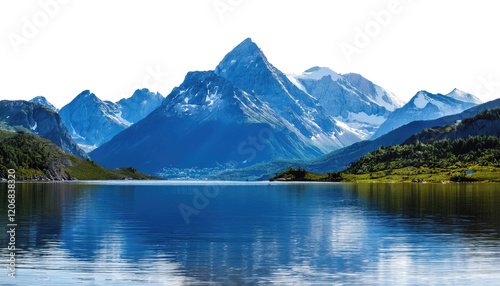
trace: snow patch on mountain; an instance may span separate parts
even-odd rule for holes
[[[34,131],[35,130],[36,130],[38,125],[36,121],[35,122],[33,126],[30,126],[30,130]]]
[[[369,123],[379,125],[383,123],[386,119],[385,117],[376,115],[369,115],[364,112],[355,113],[351,112],[349,112],[348,119],[355,121],[366,123]]]
[[[114,114],[114,116],[116,119],[116,120],[122,124],[123,124],[128,127],[132,125],[134,123],[132,123],[128,121],[122,117],[123,112],[120,109],[118,112]]]
[[[428,96],[427,98],[425,95],[425,93],[421,92],[419,92],[415,98],[413,102],[416,107],[420,109],[422,109],[426,107],[429,102]]]
[[[301,76],[300,75],[294,74],[286,74],[287,78],[297,87],[302,91],[306,93],[308,93],[306,89],[300,82],[297,78]]]
[[[328,77],[328,76],[334,81],[338,80],[341,76],[329,68],[316,66],[307,70],[297,77],[301,78],[305,78],[313,80],[319,80],[323,78],[324,77]]]
[[[376,94],[375,102],[384,107],[389,111],[394,111],[395,109],[400,107],[404,105],[404,103],[396,96],[391,92],[379,86],[375,86]],[[389,102],[385,99],[388,97],[390,98],[390,102]]]

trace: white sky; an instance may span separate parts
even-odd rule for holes
[[[179,85],[188,71],[214,69],[224,55],[247,37],[251,37],[262,49],[272,63],[285,73],[297,73],[316,65],[327,66],[340,73],[355,72],[392,91],[406,102],[418,91],[424,89],[434,93],[448,93],[455,87],[475,94],[484,101],[500,97],[500,2],[482,0],[470,1],[382,0],[342,0],[277,1],[263,0],[185,0],[181,1],[151,0],[132,1],[120,0],[65,0],[66,4],[57,4],[57,9],[44,24],[44,12],[39,3],[59,3],[54,0],[26,1],[6,0],[0,2],[0,99],[29,99],[42,94],[60,108],[83,90],[89,89],[102,99],[116,101],[123,97],[129,97],[137,87],[147,86],[167,96],[173,87]],[[343,42],[353,46],[357,28],[365,30],[368,25],[372,32],[368,43],[347,61],[340,47]],[[387,23],[375,24],[373,14],[387,9],[391,2],[401,3]],[[26,28],[25,19],[32,23],[36,21],[36,31],[23,37]],[[213,4],[232,5],[232,10],[218,13]],[[155,69],[168,74],[155,81],[149,74]],[[11,41],[14,36],[18,42],[18,53]],[[487,80],[499,83],[484,84]]]

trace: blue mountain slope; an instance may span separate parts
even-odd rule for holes
[[[108,101],[103,101],[90,91],[86,90],[81,93],[68,104],[61,109],[59,113],[73,138],[77,143],[88,151],[92,150],[96,147],[106,142],[115,135],[124,130],[130,124],[119,117],[118,105]]]

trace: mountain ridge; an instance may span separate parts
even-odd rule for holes
[[[164,99],[161,94],[151,92],[147,89],[137,89],[131,97],[122,99],[115,103],[110,101],[102,100],[93,93],[88,90],[86,90],[77,95],[73,100],[62,108],[59,112],[64,122],[70,131],[73,138],[82,148],[89,152],[106,142],[122,131],[146,116],[159,106],[160,106]]]

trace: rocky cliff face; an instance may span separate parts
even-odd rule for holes
[[[60,116],[55,112],[48,108],[37,103],[33,103],[25,101],[12,101],[4,100],[0,102],[0,127],[5,130],[20,131],[29,132],[50,140],[66,152],[86,159],[88,156],[72,139]]]

